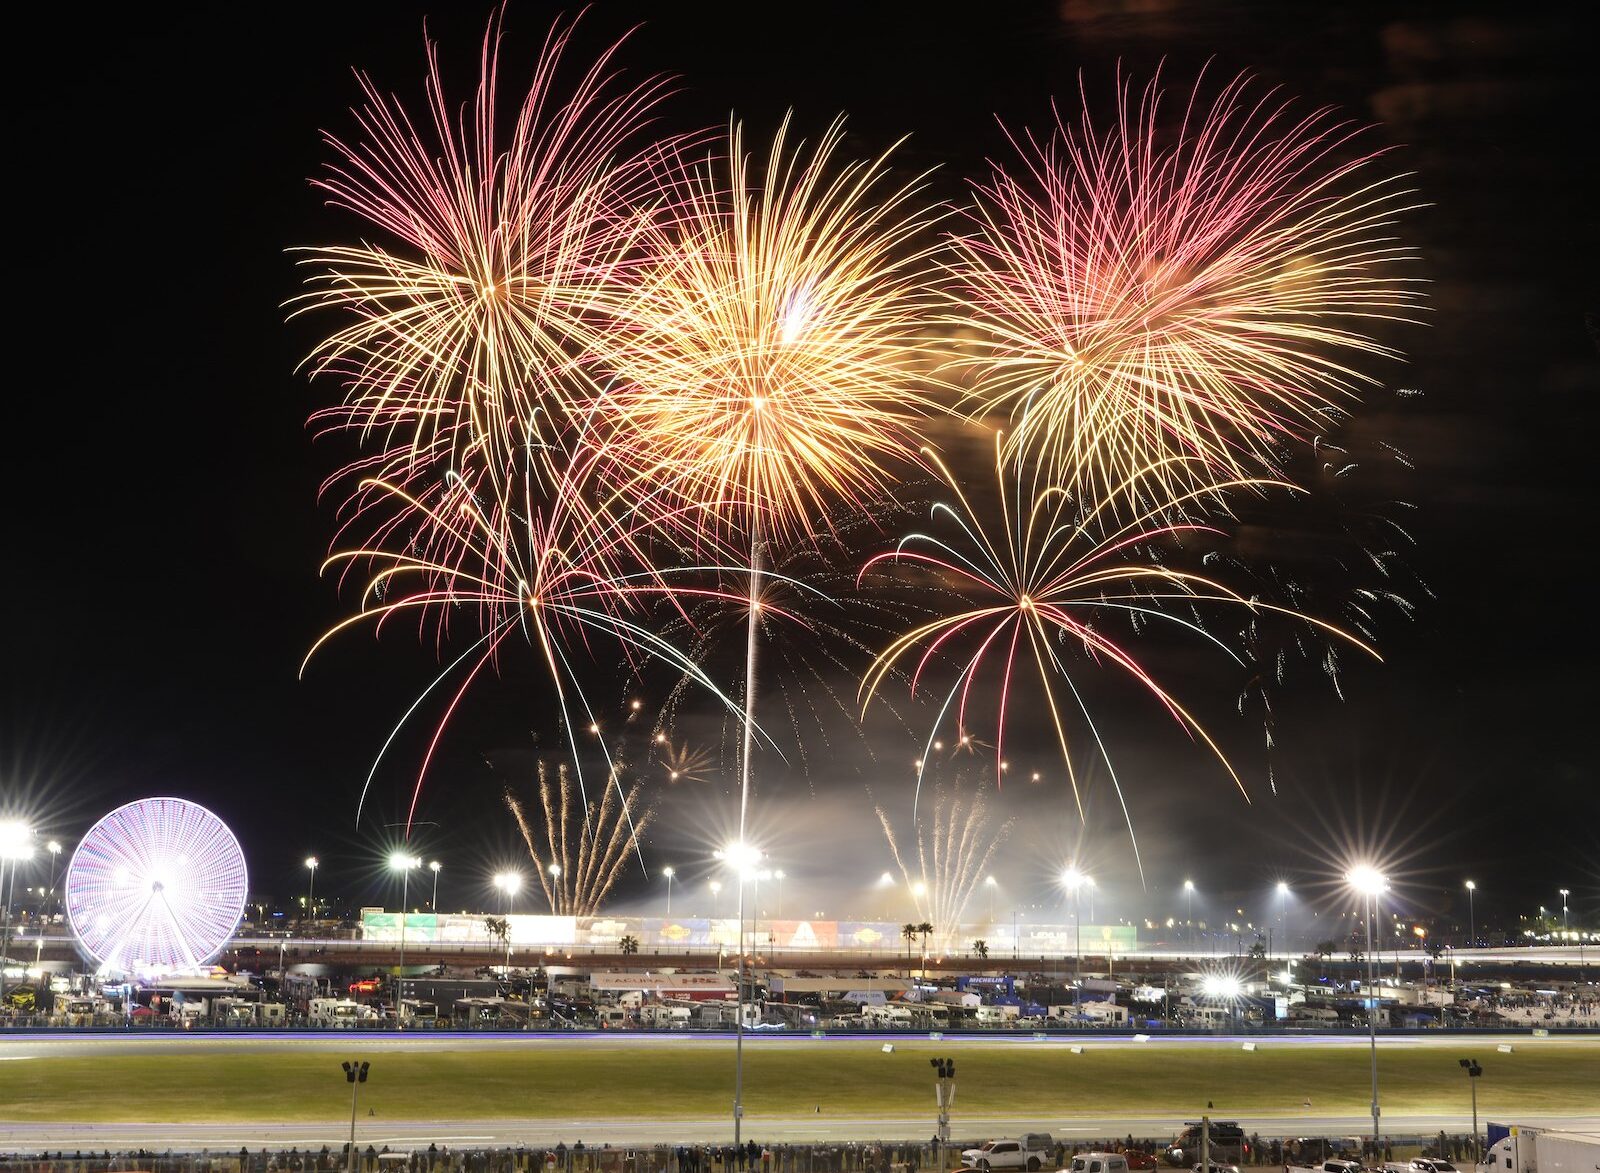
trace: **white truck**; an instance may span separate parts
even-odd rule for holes
[[[1450,1161],[1440,1158],[1417,1157],[1407,1162],[1389,1162],[1384,1165],[1385,1173],[1461,1173]]]
[[[1600,1169],[1600,1134],[1565,1132],[1513,1125],[1509,1134],[1496,1141],[1484,1155],[1483,1161],[1477,1166],[1478,1173],[1597,1173]]]
[[[1286,1173],[1363,1173],[1363,1167],[1359,1161],[1341,1158],[1329,1158],[1317,1164],[1309,1165],[1290,1164],[1286,1166]]]
[[[1051,1135],[1046,1133],[1027,1133],[1017,1138],[995,1139],[978,1148],[963,1151],[961,1156],[964,1167],[987,1173],[991,1170],[1019,1169],[1035,1173],[1047,1164],[1053,1164],[1055,1144]]]

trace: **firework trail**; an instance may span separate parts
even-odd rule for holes
[[[915,900],[919,916],[933,925],[937,948],[945,952],[953,946],[967,906],[993,856],[1012,829],[1015,820],[1009,819],[991,830],[991,816],[980,789],[966,800],[957,788],[936,788],[931,820],[914,816],[914,868],[908,865],[890,818],[881,807],[875,808],[891,852],[904,881]]]
[[[1361,152],[1361,129],[1323,109],[1299,114],[1290,101],[1237,77],[1207,106],[1198,87],[1169,125],[1159,75],[1138,95],[1119,80],[1119,115],[1112,125],[1098,128],[1087,109],[1075,126],[1059,115],[1049,136],[1013,136],[1018,173],[996,167],[978,190],[966,230],[953,238],[950,324],[973,341],[970,353],[951,361],[973,380],[967,405],[974,411],[1009,410],[1021,415],[1010,443],[1054,467],[1063,486],[1097,501],[1113,490],[1144,494],[1116,505],[1125,513],[1182,496],[1210,480],[1279,473],[1276,451],[1287,439],[1304,439],[1371,380],[1350,363],[1365,357],[1397,357],[1372,331],[1386,321],[1412,319],[1420,300],[1419,280],[1402,274],[1414,254],[1394,237],[1396,219],[1413,207],[1413,193],[1379,167],[1382,152]]]
[[[685,503],[670,514],[693,524],[682,540],[691,547],[730,538],[746,554],[747,610],[739,827],[743,839],[749,795],[760,620],[767,602],[769,545],[825,531],[832,506],[878,495],[892,479],[891,465],[916,456],[910,425],[926,405],[913,369],[918,347],[914,330],[925,278],[917,241],[930,219],[915,199],[919,184],[889,187],[887,157],[838,165],[842,126],[835,122],[812,149],[788,147],[786,123],[775,136],[760,176],[755,178],[739,125],[733,126],[728,159],[682,164],[661,175],[667,199],[639,231],[640,258],[629,271],[637,290],[603,340],[598,361],[615,382],[607,403],[618,422],[614,433],[632,438],[616,450],[616,483],[637,486],[636,495]]]
[[[426,114],[418,118],[363,74],[354,138],[325,137],[338,158],[316,183],[332,204],[352,212],[377,231],[379,241],[301,249],[311,289],[293,302],[294,313],[333,310],[345,319],[308,359],[313,375],[337,379],[344,387],[343,403],[318,414],[313,421],[380,445],[346,470],[356,478],[401,482],[409,471],[440,461],[463,468],[474,456],[488,474],[512,465],[528,431],[560,426],[599,395],[577,357],[592,345],[597,305],[611,295],[633,217],[629,206],[649,198],[653,169],[649,151],[629,150],[666,88],[660,78],[626,89],[616,85],[613,44],[562,94],[572,23],[552,27],[509,133],[497,118],[500,30],[497,16],[484,34],[480,78],[469,112],[460,116],[446,94],[435,45],[429,42]]]
[[[553,786],[545,762],[538,764],[538,792],[543,815],[543,848],[520,800],[508,790],[504,798],[521,832],[553,915],[583,917],[596,915],[615,884],[633,848],[653,817],[653,810],[640,802],[642,785],[636,781],[624,794],[620,778],[621,766],[613,763],[610,782],[597,802],[574,801],[572,780],[565,762],[557,768],[558,782]]]
[[[979,513],[941,458],[930,453],[954,498],[933,506],[933,519],[946,533],[910,533],[893,551],[872,557],[860,573],[912,571],[931,597],[949,598],[950,606],[890,643],[863,677],[860,694],[864,711],[890,672],[907,660],[913,696],[934,661],[948,658],[958,665],[954,684],[942,700],[917,768],[918,793],[936,739],[951,718],[959,736],[970,736],[973,686],[981,677],[990,682],[981,695],[994,697],[996,778],[1003,774],[1007,711],[1026,677],[1037,681],[1081,815],[1083,808],[1076,763],[1082,752],[1069,728],[1080,718],[1092,753],[1105,763],[1131,834],[1133,830],[1124,792],[1090,709],[1079,665],[1114,666],[1133,680],[1186,731],[1209,747],[1243,794],[1244,784],[1210,734],[1140,661],[1137,646],[1113,639],[1108,624],[1119,616],[1130,621],[1132,636],[1153,623],[1193,635],[1244,666],[1243,656],[1203,625],[1205,611],[1236,609],[1246,614],[1286,616],[1377,656],[1369,645],[1318,618],[1244,594],[1210,577],[1167,566],[1162,549],[1193,535],[1221,533],[1216,527],[1180,519],[1201,493],[1214,498],[1234,489],[1266,489],[1275,483],[1251,479],[1214,483],[1127,520],[1117,517],[1111,502],[1133,500],[1146,491],[1138,484],[1120,485],[1101,503],[1082,508],[1064,488],[1025,473],[998,432],[995,441],[998,518]],[[1166,470],[1154,468],[1134,475],[1166,483]]]

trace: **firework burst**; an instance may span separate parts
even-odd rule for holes
[[[1215,480],[1277,472],[1276,450],[1285,440],[1304,437],[1372,380],[1349,363],[1396,353],[1371,333],[1376,325],[1415,314],[1420,283],[1402,274],[1413,253],[1394,238],[1394,222],[1412,206],[1412,192],[1380,169],[1380,153],[1360,153],[1361,130],[1324,109],[1298,114],[1289,101],[1237,77],[1207,106],[1198,86],[1171,128],[1158,76],[1138,95],[1119,82],[1120,115],[1111,127],[1098,127],[1087,110],[1075,126],[1059,117],[1050,135],[1013,137],[1020,172],[996,168],[978,190],[968,229],[953,239],[953,307],[947,321],[973,343],[970,353],[952,361],[972,378],[971,410],[1020,413],[1011,443],[1055,467],[1065,486],[1097,500],[1115,488],[1147,495],[1118,505],[1135,512]]]
[[[687,501],[717,505],[711,513],[728,531],[780,539],[817,533],[840,501],[859,503],[877,496],[893,479],[888,466],[915,459],[913,424],[928,407],[917,370],[921,345],[917,336],[926,250],[916,244],[931,219],[917,200],[918,184],[889,187],[887,155],[867,162],[837,163],[843,125],[834,123],[813,149],[790,149],[781,127],[757,180],[738,125],[733,128],[730,160],[688,164],[663,176],[664,208],[640,229],[640,260],[629,273],[636,292],[622,307],[616,330],[600,340],[599,364],[615,378],[607,403],[631,441],[616,450],[626,478]]]
[[[528,818],[522,802],[509,790],[504,797],[528,850],[553,915],[583,917],[596,915],[618,879],[630,852],[652,819],[653,811],[641,801],[642,784],[636,782],[623,793],[620,764],[613,763],[611,780],[598,801],[586,803],[574,797],[574,786],[565,762],[556,771],[558,778],[553,785],[547,765],[541,761],[538,766],[538,790],[543,819],[543,843]]]
[[[468,116],[458,116],[446,93],[434,44],[428,44],[427,115],[417,118],[363,74],[359,78],[365,100],[354,112],[358,133],[352,139],[326,136],[338,159],[315,185],[378,231],[377,241],[302,250],[311,289],[294,303],[296,312],[337,310],[345,321],[315,349],[310,369],[344,383],[344,402],[316,417],[324,425],[379,439],[385,455],[362,462],[361,474],[397,479],[401,470],[443,455],[459,464],[469,450],[485,448],[490,471],[510,463],[527,430],[581,409],[597,395],[576,357],[592,343],[594,306],[610,288],[632,218],[627,208],[648,196],[651,164],[628,146],[665,90],[659,79],[625,90],[614,82],[613,45],[562,95],[560,83],[573,25],[553,27],[509,133],[496,117],[500,33],[497,19],[484,35],[479,83]]]
[[[362,623],[377,630],[409,618],[425,633],[431,624],[441,649],[457,616],[472,615],[475,640],[424,689],[379,753],[373,773],[401,728],[435,691],[450,682],[440,718],[419,769],[412,799],[413,812],[429,766],[450,719],[473,684],[516,642],[535,649],[555,692],[563,726],[569,731],[594,725],[598,718],[580,687],[576,656],[593,655],[599,642],[620,650],[632,670],[651,660],[664,663],[687,679],[709,689],[732,713],[740,711],[688,654],[659,633],[659,608],[687,622],[685,608],[697,602],[742,606],[743,596],[714,585],[723,567],[679,561],[663,569],[640,542],[640,528],[654,534],[661,520],[614,508],[608,496],[597,502],[587,482],[592,466],[582,445],[573,450],[529,449],[530,468],[520,476],[521,500],[486,492],[464,476],[450,473],[424,497],[384,481],[366,482],[363,492],[391,501],[395,517],[416,521],[412,539],[397,551],[379,543],[334,552],[324,566],[366,574],[362,608],[319,637],[307,660],[332,638]],[[556,487],[546,500],[537,494],[546,483]],[[582,769],[574,748],[574,768],[583,789]]]
[[[1273,483],[1250,479],[1212,484],[1128,520],[1119,519],[1109,502],[1137,499],[1140,485],[1120,485],[1101,503],[1082,508],[1064,488],[1029,477],[1007,451],[1004,434],[995,435],[998,519],[986,520],[940,457],[930,453],[954,498],[932,508],[942,533],[911,533],[893,551],[870,558],[861,572],[912,570],[952,606],[889,643],[863,678],[860,695],[865,709],[890,673],[908,663],[913,696],[936,659],[950,658],[958,667],[953,685],[943,698],[917,767],[918,788],[946,721],[953,721],[957,737],[971,737],[974,684],[986,679],[981,695],[994,698],[994,751],[997,779],[1005,771],[1006,715],[1020,688],[1036,681],[1082,815],[1078,762],[1083,753],[1072,730],[1081,723],[1093,755],[1104,761],[1132,833],[1126,799],[1081,684],[1081,665],[1114,667],[1133,680],[1186,731],[1209,747],[1242,793],[1244,784],[1201,722],[1142,663],[1136,648],[1111,636],[1110,625],[1118,616],[1131,620],[1132,635],[1153,623],[1191,634],[1244,665],[1242,655],[1203,625],[1204,612],[1220,609],[1286,616],[1377,656],[1367,644],[1316,618],[1242,593],[1215,579],[1165,565],[1162,551],[1190,536],[1221,532],[1213,526],[1177,519],[1201,493],[1214,497],[1235,489],[1266,489]],[[1166,470],[1154,467],[1134,475],[1163,480]]]

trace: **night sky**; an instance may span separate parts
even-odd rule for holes
[[[1041,126],[1053,95],[1074,109],[1080,68],[1092,95],[1108,97],[1117,63],[1141,81],[1161,62],[1179,91],[1209,59],[1219,79],[1242,70],[1370,122],[1430,205],[1405,223],[1431,285],[1427,325],[1394,334],[1410,361],[1389,365],[1346,439],[1360,447],[1382,437],[1411,460],[1358,474],[1351,509],[1404,500],[1418,612],[1383,626],[1384,666],[1351,668],[1340,699],[1310,664],[1277,697],[1276,750],[1264,753],[1259,720],[1231,714],[1239,681],[1173,666],[1224,734],[1256,798],[1247,806],[1204,754],[1114,690],[1110,724],[1147,852],[1149,898],[1139,897],[1118,814],[1097,801],[1080,851],[1128,891],[1126,911],[1166,907],[1183,875],[1255,903],[1276,875],[1328,885],[1349,842],[1388,851],[1417,911],[1454,911],[1466,875],[1480,883],[1479,921],[1574,891],[1575,910],[1600,905],[1600,789],[1596,789],[1591,577],[1600,199],[1594,186],[1592,35],[1539,6],[1400,4],[1064,2],[1055,5],[599,4],[581,24],[580,58],[644,21],[620,56],[632,77],[665,71],[682,79],[665,117],[674,130],[725,124],[731,110],[764,132],[791,106],[809,134],[844,110],[855,148],[870,153],[909,133],[901,165],[936,169],[933,193],[953,200],[1005,142],[994,121]],[[419,742],[400,741],[358,828],[355,805],[372,758],[435,662],[407,633],[341,640],[297,680],[304,650],[356,601],[316,575],[334,523],[316,488],[338,457],[304,426],[332,392],[295,373],[316,326],[283,321],[298,280],[288,247],[349,239],[362,230],[306,184],[328,157],[318,131],[348,129],[357,65],[412,102],[420,96],[425,18],[460,99],[470,93],[487,4],[282,4],[184,17],[72,13],[12,42],[29,85],[12,104],[10,250],[21,293],[11,335],[7,448],[11,464],[0,802],[66,838],[129,798],[170,792],[208,804],[240,832],[258,888],[287,898],[310,851],[329,861],[327,884],[358,903],[384,898],[374,863],[404,812]],[[444,904],[478,903],[487,871],[516,855],[498,795],[557,741],[536,676],[513,669],[483,692],[452,733],[419,808],[418,846],[446,861]],[[801,771],[767,766],[761,783],[794,873],[830,877],[830,911],[886,863],[864,787],[890,805],[905,801],[912,742],[875,742],[877,760],[846,732]],[[1079,835],[1066,792],[1008,784],[1001,805],[1028,823],[1000,868],[1013,891],[1043,890]],[[669,790],[646,856],[653,866],[705,853],[730,805],[706,782]],[[556,7],[520,0],[509,13],[502,84],[533,60]],[[1276,515],[1251,530],[1269,558],[1303,521]],[[716,750],[715,718],[687,714],[685,735]],[[620,712],[630,696],[616,677],[603,703]],[[654,680],[638,694],[654,706],[665,686]]]

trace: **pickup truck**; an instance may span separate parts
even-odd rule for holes
[[[979,1148],[962,1151],[962,1162],[965,1167],[987,1173],[991,1170],[1017,1169],[1035,1173],[1054,1160],[1054,1140],[1049,1134],[1033,1133],[1014,1139],[994,1139]]]
[[[1406,1163],[1391,1162],[1384,1165],[1384,1169],[1389,1173],[1458,1173],[1457,1169],[1450,1161],[1440,1158],[1422,1158],[1418,1157]]]

